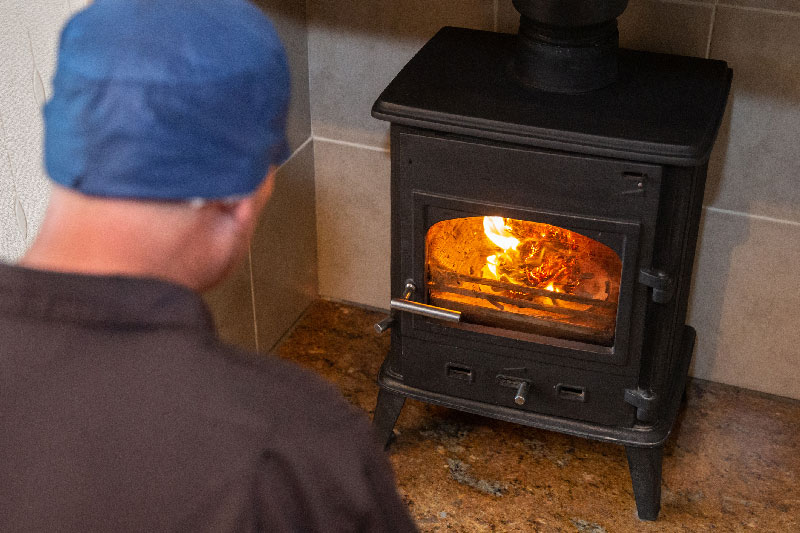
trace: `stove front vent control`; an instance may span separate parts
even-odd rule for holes
[[[497,375],[497,383],[501,386],[517,390],[513,401],[518,405],[523,405],[526,403],[531,384],[526,380],[514,377],[503,375]]]

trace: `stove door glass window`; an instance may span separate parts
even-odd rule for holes
[[[461,311],[464,321],[497,328],[607,346],[613,345],[620,286],[622,262],[618,254],[606,245],[570,230],[547,224],[501,217],[468,217],[442,221],[432,226],[426,236],[426,280],[430,304]]]

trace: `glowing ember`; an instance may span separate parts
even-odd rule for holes
[[[484,217],[483,222],[485,236],[502,252],[487,256],[484,276],[507,282],[560,293],[573,294],[581,281],[581,272],[577,259],[579,248],[570,231],[546,224],[543,231],[531,231],[531,225],[520,224],[517,220],[500,217]]]

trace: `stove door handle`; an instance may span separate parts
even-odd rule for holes
[[[410,300],[416,290],[416,285],[412,279],[408,279],[404,288],[403,293],[401,298],[395,298],[390,300],[390,309],[393,311],[407,312],[450,322],[461,322],[461,312],[448,309],[415,302]],[[374,325],[375,330],[379,333],[383,333],[395,324],[395,319],[392,314]]]
[[[386,317],[374,325],[374,328],[378,334],[382,333],[392,327],[395,321],[394,317],[390,315]]]
[[[374,324],[374,329],[380,334],[384,332],[394,325],[395,319],[393,314]],[[416,286],[411,278],[406,281],[401,300],[408,300],[413,294],[416,289]]]
[[[390,308],[393,310],[412,313],[431,318],[452,322],[461,322],[461,312],[434,306],[411,301],[406,299],[399,298],[391,299]]]

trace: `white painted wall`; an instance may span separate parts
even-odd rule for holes
[[[87,5],[89,0],[0,0],[0,261],[12,261],[19,257],[32,241],[40,225],[49,195],[49,183],[43,167],[42,146],[43,125],[41,107],[51,91],[51,80],[54,70],[60,29],[71,14]]]

